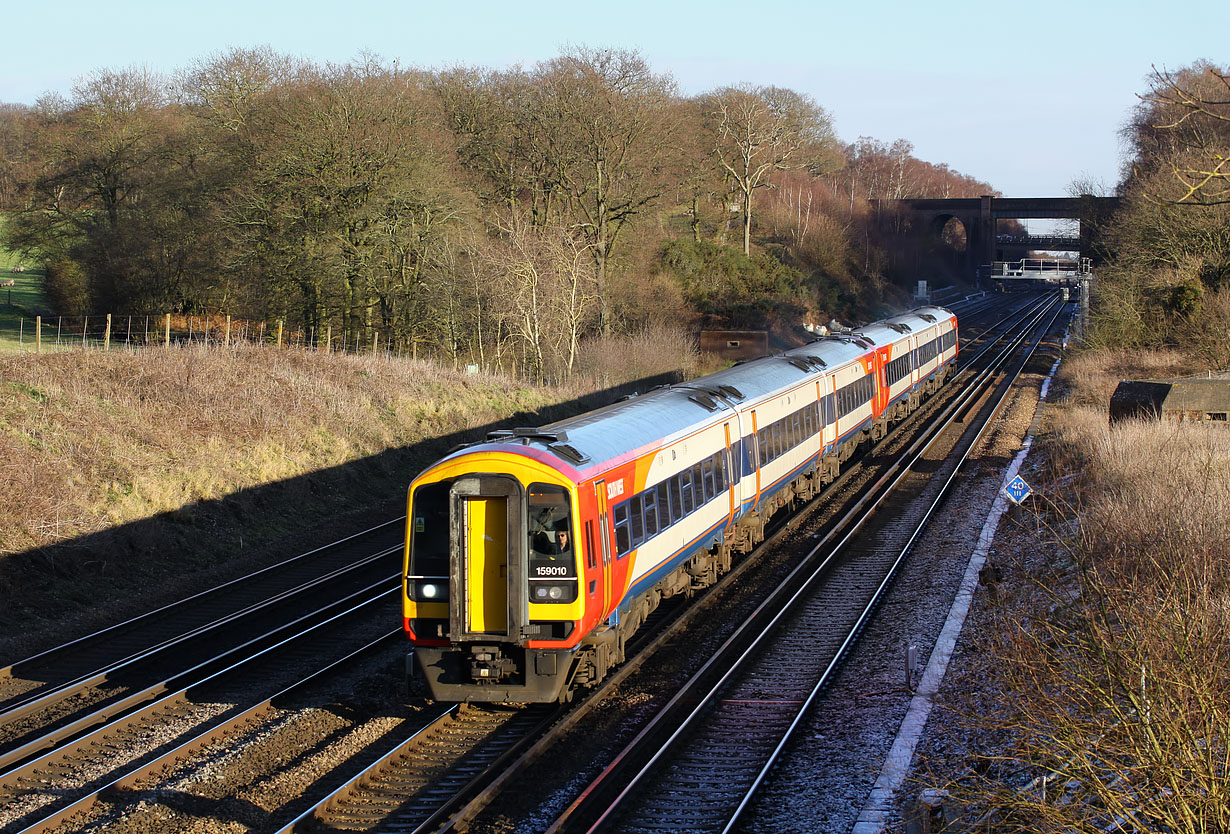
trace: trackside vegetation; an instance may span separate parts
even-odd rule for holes
[[[173,346],[130,351],[75,350],[40,354],[0,354],[0,590],[0,633],[13,640],[79,615],[103,616],[118,605],[137,611],[151,600],[196,589],[209,571],[247,571],[264,557],[263,548],[287,536],[305,535],[316,544],[348,526],[347,514],[368,511],[382,522],[403,510],[404,491],[416,473],[458,443],[480,438],[487,427],[540,424],[607,403],[628,389],[600,393],[634,375],[695,370],[695,353],[688,340],[649,332],[635,341],[613,338],[598,355],[583,354],[578,361],[594,374],[567,387],[534,386],[506,376],[464,373],[434,362],[326,354],[290,348]]]
[[[964,673],[968,686],[948,698],[958,728],[934,742],[921,764],[921,786],[946,790],[944,817],[954,830],[1010,832],[1205,832],[1230,830],[1230,464],[1230,431],[1223,422],[1108,421],[1109,396],[1121,378],[1162,378],[1227,370],[1230,363],[1230,143],[1230,81],[1224,68],[1203,62],[1174,72],[1157,72],[1125,132],[1135,153],[1120,189],[1124,205],[1105,230],[1111,261],[1099,273],[1088,337],[1061,369],[1057,402],[1049,411],[1036,499],[1000,550],[1000,567],[1007,578],[986,601],[990,625]]]
[[[228,315],[369,345],[377,331],[395,353],[442,358],[541,381],[567,380],[575,374],[579,342],[669,324],[772,327],[789,343],[802,312],[816,321],[874,318],[883,302],[904,305],[917,277],[950,284],[956,239],[936,242],[928,229],[913,237],[880,230],[872,199],[922,196],[975,196],[992,192],[990,185],[914,157],[908,141],[839,140],[830,114],[809,96],[775,85],[731,84],[691,97],[634,51],[575,48],[527,68],[420,70],[373,58],[323,67],[264,49],[236,49],[202,58],[166,78],[141,69],[100,70],[79,81],[69,96],[46,96],[33,107],[0,104],[0,209],[7,217],[2,238],[13,251],[45,269],[49,303],[58,315]],[[674,268],[685,240],[721,275],[721,288],[698,287],[698,272]]]

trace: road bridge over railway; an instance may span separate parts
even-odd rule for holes
[[[874,201],[877,211],[904,219],[911,228],[928,228],[938,238],[952,220],[959,221],[965,230],[966,248],[961,264],[969,279],[990,277],[990,264],[1020,260],[1037,251],[1065,251],[1090,259],[1096,265],[1101,255],[1096,233],[1103,220],[1117,209],[1119,198],[1094,196],[1009,198],[985,195],[978,198],[925,198]],[[1027,236],[1000,232],[1000,220],[1052,219],[1077,221],[1079,231],[1076,236],[1061,235]]]

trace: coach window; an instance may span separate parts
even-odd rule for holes
[[[702,478],[705,501],[712,500],[716,495],[714,475],[714,459],[710,458],[702,462]]]
[[[716,490],[720,493],[727,489],[726,469],[727,465],[725,454],[719,452],[715,465],[715,469],[714,473]]]
[[[628,508],[629,502],[625,501],[616,506],[613,511],[613,516],[616,540],[616,549],[618,556],[622,557],[631,550],[631,538],[629,528],[629,515]]]
[[[659,529],[659,520],[655,488],[651,488],[644,493],[644,505],[645,535],[646,539],[651,538],[657,534]]]
[[[636,495],[629,501],[629,515],[632,546],[639,547],[645,538],[642,509],[643,509],[643,495]]]
[[[703,482],[703,468],[702,463],[697,463],[692,468],[692,480],[695,507],[699,508],[708,500],[706,497]]]
[[[660,531],[664,530],[672,524],[667,492],[667,486],[664,481],[656,487],[657,504],[658,508],[657,514]]]
[[[693,496],[694,486],[692,474],[691,470],[684,470],[679,476],[682,500],[683,514],[685,516],[692,513],[695,505]]]

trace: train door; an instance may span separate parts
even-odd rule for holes
[[[482,475],[458,479],[451,488],[451,523],[450,598],[461,603],[450,607],[450,632],[456,640],[494,639],[518,639],[522,625],[528,624],[528,599],[525,591],[526,551],[520,544],[524,539],[524,492],[516,480],[505,476]]]
[[[508,629],[507,542],[507,497],[474,496],[463,499],[462,509],[465,543],[464,551],[466,586],[465,607],[467,614],[466,630],[472,632],[507,634]]]
[[[761,491],[761,457],[759,453],[759,442],[757,413],[754,408],[751,412],[751,424],[750,445],[745,438],[746,453],[751,461],[754,470],[755,480],[754,478],[753,510],[758,504]]]
[[[731,462],[733,461],[730,422],[724,423],[726,459],[728,461],[726,483],[729,499],[728,524],[735,519],[738,506],[738,495],[737,490],[739,479],[735,469],[739,465],[736,461],[732,467]]]
[[[606,482],[602,478],[595,482],[595,493],[597,501],[599,551],[601,555],[602,597],[602,615],[606,615],[610,611],[612,602],[614,578],[613,578],[611,535],[612,526],[609,520],[609,509]]]

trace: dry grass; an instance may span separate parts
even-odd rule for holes
[[[60,628],[74,616],[106,621],[182,595],[217,577],[245,572],[263,561],[306,549],[361,522],[347,516],[361,513],[383,521],[402,505],[406,488],[416,473],[455,445],[497,425],[540,425],[609,402],[617,394],[598,390],[695,355],[681,341],[626,341],[623,366],[606,366],[600,379],[582,378],[567,386],[535,387],[505,376],[464,374],[424,361],[333,355],[247,346],[158,348],[141,351],[84,351],[0,356],[0,600],[0,657],[28,649],[20,636]]]
[[[1203,367],[1190,357],[1177,351],[1140,349],[1125,351],[1087,351],[1073,354],[1065,358],[1058,375],[1058,382],[1067,392],[1070,403],[1107,410],[1111,395],[1120,381],[1135,378],[1165,378],[1181,376],[1197,372]]]
[[[577,364],[577,373],[580,378],[589,378],[595,387],[604,387],[624,381],[651,377],[678,370],[687,378],[697,375],[700,358],[694,337],[688,331],[667,325],[649,325],[641,333],[629,336],[615,335],[591,339],[582,343]]]
[[[338,466],[384,451],[499,419],[519,410],[532,410],[567,397],[563,391],[531,390],[509,379],[459,376],[423,362],[347,357],[327,358],[300,351],[257,349],[218,350],[195,347],[139,353],[93,351],[0,358],[0,415],[4,428],[0,438],[0,552],[10,554],[229,495],[238,490]]]
[[[0,655],[13,659],[76,631],[128,616],[280,557],[294,554],[352,529],[365,518],[383,520],[394,515],[414,474],[457,442],[476,437],[470,429],[514,420],[525,425],[554,403],[575,400],[581,389],[532,388],[507,377],[459,374],[425,362],[323,355],[295,350],[190,347],[129,352],[74,351],[54,354],[0,356],[0,600]]]
[[[999,686],[1009,693],[999,713],[974,722],[1000,742],[976,753],[977,763],[950,786],[971,817],[993,831],[1210,831],[1230,828],[1230,524],[1230,432],[1223,426],[1135,421],[1107,424],[1108,379],[1120,376],[1166,376],[1190,368],[1178,355],[1138,354],[1080,356],[1066,368],[1072,403],[1099,402],[1099,408],[1076,404],[1064,409],[1049,451],[1055,471],[1051,511],[1035,520],[1053,532],[1021,560],[1032,560],[1030,580],[1001,602],[996,612],[1000,627],[986,647]]]

